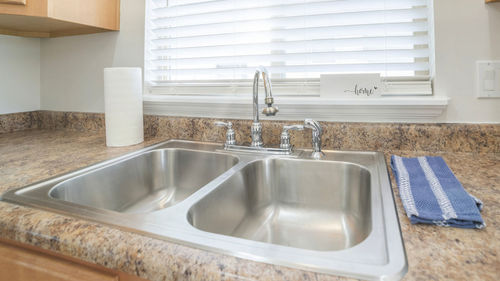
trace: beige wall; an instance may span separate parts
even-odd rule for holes
[[[435,36],[435,72],[434,91],[436,95],[441,95],[451,97],[450,103],[442,120],[450,122],[500,122],[500,99],[477,99],[475,89],[475,61],[480,60],[500,59],[500,3],[485,4],[483,0],[434,0]]]
[[[0,35],[0,114],[19,112],[31,111],[40,109],[40,39]]]
[[[117,32],[108,32],[96,34],[65,37],[45,39],[41,39],[41,108],[47,110],[93,112],[104,112],[103,83],[103,67],[142,67],[144,50],[144,18],[145,4],[144,0],[121,0],[121,30]]]

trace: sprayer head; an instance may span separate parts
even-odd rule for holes
[[[262,112],[264,114],[267,116],[275,116],[276,114],[279,110],[277,106],[268,105],[268,106],[263,109]]]

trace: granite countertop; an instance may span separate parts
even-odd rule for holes
[[[0,237],[29,244],[152,280],[348,280],[344,278],[261,263],[205,251],[151,238],[97,223],[36,209],[0,202]],[[391,176],[401,226],[409,263],[409,271],[404,280],[500,280],[500,264],[498,254],[500,246],[500,210],[497,206],[500,201],[500,153],[457,153],[414,151],[385,151],[387,158],[392,153],[405,156],[436,155],[443,156],[466,190],[483,201],[485,205],[482,215],[487,225],[486,229],[476,230],[451,228],[423,225],[411,225],[403,210],[394,180]],[[35,129],[9,133],[0,134],[0,193],[127,153],[164,140],[157,137],[150,138],[141,144],[124,148],[106,148],[104,134],[63,130],[46,130]]]

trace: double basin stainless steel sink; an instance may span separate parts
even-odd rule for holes
[[[383,154],[378,152],[353,152],[325,151],[325,156],[320,160],[310,159],[310,151],[296,150],[292,155],[282,156],[226,151],[218,144],[174,140],[158,144],[130,154],[3,194],[2,200],[49,210],[109,224],[158,238],[243,258],[323,273],[373,280],[398,280],[407,272],[407,262],[392,193]]]

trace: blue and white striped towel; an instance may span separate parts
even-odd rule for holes
[[[398,185],[400,196],[407,214],[412,224],[422,223],[463,228],[483,228],[486,226],[480,214],[483,205],[481,201],[473,196],[466,192],[461,184],[441,157],[426,157],[408,158],[392,155],[391,160],[391,166]]]

